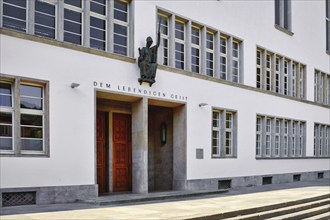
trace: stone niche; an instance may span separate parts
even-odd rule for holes
[[[149,106],[148,111],[148,191],[164,191],[173,189],[173,109],[171,108],[155,106]],[[161,128],[162,124],[166,124],[166,143],[161,143]]]

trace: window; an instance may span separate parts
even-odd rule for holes
[[[77,1],[71,0],[65,0],[64,3],[64,41],[80,45],[82,44],[82,5],[81,0],[75,0]]]
[[[329,54],[330,52],[330,0],[325,0],[326,2],[326,50],[327,50]]]
[[[191,46],[192,44],[191,51],[191,68],[192,72],[199,73],[200,71],[200,33],[200,29],[197,27],[192,27],[191,34]]]
[[[91,9],[90,16],[90,47],[95,48],[101,50],[106,50],[106,26],[107,22],[106,11],[106,2],[105,0],[101,0],[95,1],[97,0],[91,0],[90,3],[90,11]]]
[[[2,21],[2,27],[16,30],[48,38],[105,51],[121,55],[128,56],[133,54],[133,50],[129,50],[130,34],[131,30],[130,19],[130,7],[129,0],[90,0],[86,1],[80,0],[35,0],[31,1],[27,0],[0,0],[1,4],[0,8],[4,9],[1,17]],[[27,4],[33,2],[34,6]]]
[[[179,21],[175,21],[175,67],[181,69],[185,69],[185,47],[184,43],[185,37],[185,24]]]
[[[235,41],[233,41],[232,46],[232,81],[238,83],[239,81],[239,43]]]
[[[280,29],[284,29],[290,32],[291,35],[291,0],[275,0],[275,27],[279,27]]]
[[[45,94],[45,88],[47,88],[47,82],[35,82],[37,83],[26,82],[20,78],[8,79],[8,81],[1,81],[0,84],[0,140],[0,154],[11,155],[29,155],[33,154],[42,155],[47,155],[49,151],[48,148],[48,144],[46,140],[48,136],[48,131],[45,130],[48,124],[48,118],[47,114],[48,110],[47,102],[47,97]],[[17,90],[14,88],[20,88]]]
[[[25,32],[27,28],[26,19],[27,21],[27,10],[26,12],[27,7],[27,3],[28,2],[24,1],[3,0],[3,18],[2,16],[3,22],[3,27]]]
[[[321,157],[329,157],[330,147],[330,125],[321,124],[315,123],[314,126],[314,156]]]
[[[114,3],[114,18],[113,23],[114,21],[114,26],[113,28],[114,32],[113,36],[114,40],[113,51],[118,54],[126,56],[128,52],[128,5],[126,2],[118,1],[120,0],[115,0]]]
[[[272,119],[268,118],[266,120],[266,143],[265,152],[265,156],[270,156],[271,152],[271,120]]]
[[[272,82],[271,77],[272,79],[271,75],[272,63],[271,58],[271,54],[267,53],[266,58],[266,90],[271,90],[271,86]]]
[[[285,119],[281,118],[258,115],[256,123],[256,157],[262,158],[263,157],[295,157],[300,157],[305,155],[305,147],[306,147],[304,139],[305,137],[305,122],[301,121]],[[290,145],[290,153],[289,150],[289,143]],[[275,126],[273,130],[273,125]]]
[[[262,89],[291,96],[302,99],[305,99],[305,71],[306,67],[305,65],[288,58],[280,56],[263,48],[257,47],[256,60],[256,87]]]
[[[12,151],[13,149],[13,112],[14,114],[13,101],[12,86],[10,83],[4,82],[0,82],[0,135],[0,150],[3,151]]]
[[[41,0],[36,0],[35,3],[35,34],[41,36],[50,38],[55,39],[55,27],[55,6],[56,5],[45,2],[39,1]]]
[[[242,40],[219,31],[196,22],[192,22],[174,14],[160,10],[158,10],[158,20],[160,23],[161,40],[158,55],[158,63],[164,65],[212,77],[230,81],[237,83],[243,83],[243,70],[241,61],[243,52]]]
[[[292,127],[291,129],[292,133],[291,138],[291,156],[295,156],[296,154],[296,122],[293,121],[292,123]]]
[[[169,20],[167,16],[159,13],[158,18],[159,23],[160,21],[160,31],[161,37],[160,35],[161,40],[159,50],[158,62],[163,65],[169,65]]]
[[[280,134],[281,128],[280,124],[281,124],[279,119],[276,119],[275,130],[275,151],[274,153],[276,157],[280,156]]]
[[[220,37],[220,78],[226,80],[227,78],[227,38],[224,37]]]
[[[213,158],[220,157],[236,157],[236,113],[232,111],[226,110],[213,110],[212,125],[212,154]]]
[[[261,131],[262,133],[262,126],[261,121],[263,120],[259,117],[257,117],[256,128],[256,156],[261,156],[261,146],[262,141],[261,139],[262,135]]]
[[[275,91],[276,93],[280,93],[280,58],[278,57],[276,57],[275,64]]]
[[[210,32],[207,32],[206,35],[206,75],[211,76],[213,76],[214,68],[214,34]]]
[[[315,69],[314,80],[314,100],[315,102],[327,105],[330,105],[330,74],[327,74],[323,72],[316,70]]]

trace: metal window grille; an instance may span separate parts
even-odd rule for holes
[[[3,207],[10,206],[30,205],[35,205],[36,203],[36,192],[9,192],[7,193],[2,193],[2,205]]]
[[[231,188],[231,180],[230,179],[228,180],[219,180],[218,183],[218,189],[227,189]]]

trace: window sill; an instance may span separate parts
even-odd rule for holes
[[[291,159],[289,160],[294,159],[329,159],[330,157],[330,156],[324,157],[326,156],[322,157],[310,156],[305,156],[303,157],[257,157],[254,159],[259,160],[276,160]]]
[[[212,156],[211,159],[237,159],[237,156]]]
[[[6,153],[0,153],[0,157],[23,157],[38,158],[50,158],[49,154],[22,154]]]
[[[295,35],[294,34],[294,33],[287,29],[280,26],[276,24],[275,23],[274,27],[279,30],[291,36]]]

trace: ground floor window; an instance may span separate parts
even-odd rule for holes
[[[291,119],[287,119],[270,116],[257,115],[256,124],[256,157],[258,158],[267,157],[271,158],[276,157],[301,157],[305,156],[306,148],[306,126],[304,121],[295,120]]]
[[[212,158],[227,157],[236,157],[237,155],[236,144],[237,140],[236,131],[236,111],[214,109],[212,117]]]
[[[327,125],[315,123],[314,126],[314,156],[323,157],[329,157],[330,155],[330,125]]]
[[[6,77],[1,75],[0,88],[0,155],[24,155],[39,154],[43,155],[48,154],[48,131],[45,129],[48,128],[48,82],[37,80],[34,81],[30,79],[26,80],[20,77]]]

